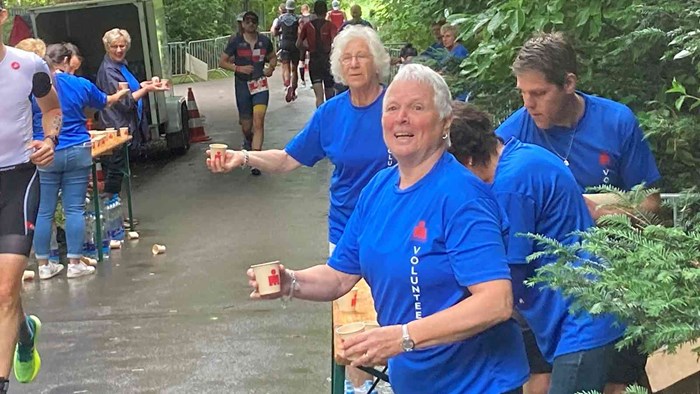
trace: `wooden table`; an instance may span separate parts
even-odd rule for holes
[[[376,312],[374,306],[374,302],[368,284],[362,279],[356,286],[358,290],[355,312],[341,312],[337,301],[332,301],[332,361],[331,394],[344,394],[345,366],[350,364],[350,361],[344,358],[338,351],[340,347],[341,341],[340,337],[336,335],[335,329],[342,325],[357,322],[376,322]],[[363,368],[362,369],[377,377],[372,368]]]
[[[93,201],[95,213],[95,245],[99,262],[104,260],[102,248],[102,223],[100,217],[100,203],[96,162],[96,159],[102,156],[108,155],[116,149],[123,149],[125,157],[124,164],[122,171],[125,176],[126,183],[127,201],[129,218],[130,230],[134,232],[133,213],[131,191],[131,176],[129,155],[128,148],[128,142],[132,140],[132,136],[128,135],[120,135],[110,134],[100,138],[92,139],[92,153],[93,161],[92,163]]]

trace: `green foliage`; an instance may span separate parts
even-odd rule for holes
[[[199,1],[195,0],[165,0],[165,4],[166,24],[170,41],[179,41],[205,39],[230,34],[232,30],[231,24],[225,24],[225,12],[227,9],[226,0],[220,0]],[[205,19],[203,15],[207,16]]]
[[[700,338],[700,286],[700,214],[700,195],[687,193],[681,202],[680,221],[684,226],[664,227],[658,218],[641,209],[640,204],[653,190],[644,190],[641,184],[628,193],[611,187],[601,187],[598,191],[617,194],[619,201],[608,208],[621,209],[629,214],[603,216],[597,226],[585,232],[579,232],[582,242],[572,245],[563,245],[555,240],[532,234],[527,236],[537,241],[544,249],[528,257],[528,261],[545,256],[553,256],[557,261],[537,270],[537,274],[528,284],[542,283],[574,298],[573,308],[586,310],[593,314],[612,313],[628,325],[621,346],[627,346],[639,340],[644,351],[652,352],[662,348],[672,352],[681,344]]]
[[[633,386],[628,386],[625,391],[624,394],[649,394],[649,392],[643,387],[636,385],[631,385]],[[580,394],[600,394],[599,392],[595,391],[585,391],[587,392],[577,393]]]

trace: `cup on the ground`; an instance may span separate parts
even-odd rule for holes
[[[279,261],[274,261],[266,263],[254,265],[251,266],[255,275],[256,281],[258,285],[258,291],[260,295],[274,294],[281,291],[281,283],[280,266]]]
[[[226,151],[228,147],[226,144],[222,144],[216,143],[215,144],[211,144],[209,145],[210,153],[210,159],[213,161],[218,159],[219,160],[224,160],[225,158]]]
[[[129,231],[127,234],[128,239],[131,240],[138,240],[140,236],[138,232],[134,231]]]
[[[152,248],[152,251],[153,255],[157,255],[162,254],[166,252],[166,246],[164,245],[158,244],[154,244]]]
[[[351,323],[340,326],[336,328],[335,332],[340,338],[344,340],[356,335],[365,331],[366,327],[364,322],[354,322],[356,323]],[[346,357],[348,360],[352,361],[356,358]]]
[[[354,312],[356,309],[357,298],[358,288],[354,286],[350,291],[341,297],[337,301],[338,305],[341,312]]]

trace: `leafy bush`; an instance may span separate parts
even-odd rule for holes
[[[545,255],[556,256],[556,262],[538,269],[535,277],[528,284],[543,283],[552,288],[559,289],[575,300],[573,308],[586,310],[593,314],[612,313],[628,325],[621,346],[627,346],[639,340],[643,350],[650,353],[663,347],[672,352],[679,345],[700,338],[700,287],[700,198],[697,194],[686,194],[680,203],[680,222],[684,225],[677,227],[664,227],[656,216],[642,210],[639,205],[648,195],[657,191],[636,186],[631,192],[623,192],[610,186],[598,188],[598,191],[617,194],[619,201],[611,207],[624,210],[629,214],[602,216],[598,226],[579,233],[583,241],[573,245],[562,245],[558,241],[534,234],[528,235],[544,246],[544,250],[529,256],[529,261]],[[596,255],[596,260],[578,257]]]

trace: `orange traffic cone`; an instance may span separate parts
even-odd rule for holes
[[[189,115],[189,123],[190,139],[190,143],[196,143],[200,142],[209,141],[212,137],[207,136],[204,129],[202,120],[199,113],[192,89],[193,88],[188,88],[188,99],[187,104]]]

